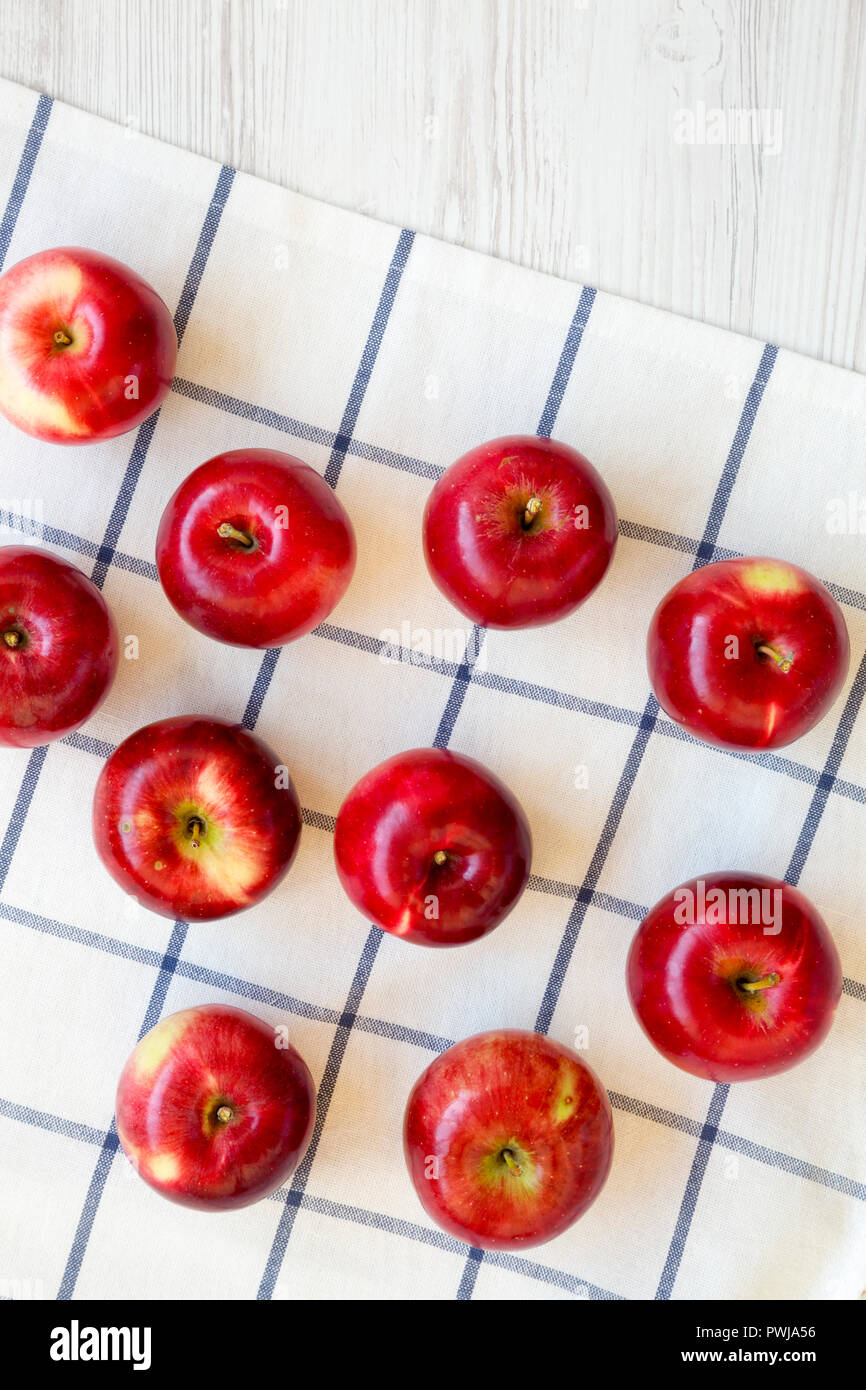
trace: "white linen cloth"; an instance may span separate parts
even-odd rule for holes
[[[96,577],[128,643],[109,700],[79,735],[36,752],[0,751],[0,947],[5,988],[0,1030],[0,1291],[5,1297],[242,1298],[857,1298],[866,1284],[866,932],[862,918],[866,824],[866,567],[866,387],[860,375],[328,207],[5,83],[0,84],[0,252],[5,266],[52,244],[95,246],[136,268],[175,311],[181,343],[174,391],[138,433],[75,450],[39,443],[0,421],[0,506],[7,545],[28,535]],[[555,1242],[515,1255],[474,1254],[429,1222],[411,1189],[401,1150],[402,1111],[412,1082],[447,1043],[495,1026],[538,1027],[581,1047],[613,1097],[617,1145],[609,1183],[587,1215]],[[630,1012],[623,976],[627,948],[643,911],[684,878],[726,867],[789,877],[820,907],[837,939],[847,982],[830,1038],[805,1064],[768,1081],[716,1088],[669,1065],[646,1041]],[[138,907],[108,878],[91,845],[90,800],[104,756],[134,728],[187,711],[245,720],[287,761],[299,789],[306,821],[297,862],[277,891],[249,913],[208,924],[178,925]],[[204,1215],[165,1202],[137,1179],[118,1148],[112,1120],[116,1077],[141,1032],[167,1012],[213,1000],[233,1002],[288,1028],[320,1087],[318,1128],[290,1189],[237,1213]],[[806,737],[779,755],[735,756],[696,743],[656,712],[643,663],[645,631],[655,602],[695,563],[733,553],[782,555],[817,573],[842,602],[853,646],[850,674],[833,711]],[[229,648],[202,637],[175,615],[154,577],[154,536],[164,503],[183,477],[212,454],[249,445],[287,450],[315,465],[336,488],[356,527],[360,559],[350,591],[326,625],[276,654]],[[438,741],[488,764],[520,797],[534,832],[533,880],[514,913],[487,940],[445,953],[415,948],[370,928],[342,894],[332,863],[333,816],[359,775],[395,751]],[[471,666],[460,666],[467,627],[426,576],[419,537],[425,496],[442,468],[478,441],[512,432],[548,432],[583,450],[607,479],[622,519],[618,553],[604,584],[571,619],[533,631],[489,634]]]

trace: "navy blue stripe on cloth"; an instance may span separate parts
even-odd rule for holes
[[[100,546],[95,541],[81,537],[71,532],[18,513],[0,509],[0,534],[4,530],[15,530],[33,539],[43,541],[95,560],[99,556]],[[115,550],[110,562],[119,568],[158,582],[158,573],[155,564]]]
[[[53,106],[52,98],[40,94],[36,109],[25,143],[11,191],[0,224],[0,269],[3,268],[22,204],[28,188],[33,170]]]
[[[160,414],[159,408],[141,424],[138,430],[128,465],[108,523],[91,576],[98,589],[103,587],[116,545],[126,520]],[[235,170],[224,165],[220,171],[173,318],[179,346],[182,341],[209,256],[235,176]]]
[[[188,399],[279,431],[300,439],[333,449],[340,437],[343,455],[352,455],[425,478],[436,480],[445,472],[441,466],[351,437],[346,436],[281,413],[203,386],[176,376],[171,389]]]
[[[186,398],[251,422],[257,423],[304,440],[331,448],[337,436],[334,432],[308,423],[265,407],[259,406],[219,391],[208,388],[175,375],[172,385],[172,391]]]
[[[474,667],[479,658],[485,638],[484,628],[476,625],[468,642],[465,657],[456,670],[448,698],[433,741],[433,746],[437,748],[446,748],[450,740],[470,683],[473,678]]]
[[[104,533],[91,574],[92,581],[100,590],[104,586],[110,566],[114,557],[115,547],[125,522],[160,415],[158,409],[139,426],[124,476]]]
[[[0,1098],[0,1117],[44,1130],[78,1142],[83,1142],[102,1146],[106,1138],[104,1133],[90,1126]]]
[[[47,744],[33,749],[28,759],[24,774],[0,848],[0,891],[2,891],[14,853],[17,847],[30,806],[48,751]]]
[[[104,1139],[88,1189],[57,1296],[57,1301],[71,1300],[86,1250],[92,1226],[119,1143],[115,1124],[112,1118],[111,1126]]]
[[[261,711],[262,706],[271,682],[280,652],[280,648],[270,648],[265,652],[255,680],[253,689],[250,696],[241,721],[244,728],[251,730],[255,727]]]
[[[182,342],[204,273],[234,181],[236,172],[232,167],[224,165],[220,169],[215,189],[208,207],[193,256],[190,263],[174,316],[174,322],[179,344]]]
[[[119,1143],[114,1118],[103,1143],[88,1189],[57,1296],[58,1301],[66,1301],[72,1298],[88,1244],[94,1221]],[[144,1019],[138,1034],[139,1040],[158,1022],[172,977],[176,968],[187,932],[187,923],[176,920],[158,972]]]
[[[596,295],[596,290],[585,286],[582,291],[563,346],[552,383],[537,430],[538,435],[549,437],[555,423]],[[434,741],[435,747],[446,747],[449,741],[464,701],[484,639],[484,629],[475,625],[472,636],[472,657],[458,668]]]
[[[597,291],[590,287],[584,287],[580,295],[577,307],[573,316],[537,430],[539,436],[550,437],[570,378],[574,362],[581,343],[584,330],[595,301]]]
[[[158,969],[161,959],[159,952],[128,941],[52,919],[0,901],[0,917],[24,927],[150,967]],[[338,1024],[344,1012],[304,1001],[279,991],[180,959],[175,970],[177,974],[304,1017],[334,1024]],[[451,1041],[403,1025],[357,1016],[354,1027],[397,1041],[406,1041],[416,1046],[439,1050],[451,1045]],[[597,891],[592,898],[592,905],[601,911],[634,922],[642,921],[648,909],[644,906]],[[526,890],[541,892],[568,899],[574,898],[581,890],[575,885],[531,875]],[[333,834],[333,819],[302,807],[302,821]],[[850,998],[866,1004],[866,983],[844,976],[843,991]]]
[[[590,905],[640,767],[658,712],[658,706],[654,697],[650,696],[634,739],[585,878],[572,907],[535,1023],[535,1031],[546,1034],[550,1026],[587,910]]]
[[[93,736],[78,731],[63,737],[60,741],[64,744],[103,759],[107,759],[115,749],[116,745],[108,743]]]
[[[834,788],[837,773],[866,692],[866,655],[863,656],[852,684],[822,773],[813,794],[810,806],[785,876],[786,880],[794,886],[798,884],[807,857],[810,851],[830,793]]]
[[[360,365],[357,371],[325,474],[325,480],[332,488],[336,487],[342,468],[349,442],[352,436],[400,283],[414,240],[414,232],[403,228],[400,234],[363,352]]]
[[[334,436],[331,455],[323,477],[332,489],[336,489],[346,454],[352,447],[352,434],[360,411],[399,286],[414,240],[414,233],[403,228],[400,233],[386,276],[362,354],[361,360],[353,380],[338,434]],[[275,670],[281,648],[274,648],[265,653],[242,721],[245,727],[252,728],[258,718]]]
[[[657,1300],[665,1301],[670,1299],[683,1255],[713,1144],[717,1136],[719,1123],[730,1089],[728,1085],[716,1084],[707,1115],[692,1163],[685,1193],[681,1203],[674,1232],[655,1296]]]
[[[734,438],[718,485],[702,540],[698,548],[696,568],[703,566],[714,558],[715,544],[718,538],[728,504],[752,430],[757,412],[778,354],[778,348],[772,344],[765,344],[755,376],[750,386]]]
[[[866,1202],[866,1182],[853,1179],[767,1147],[720,1129],[715,1136],[715,1143],[729,1150],[806,1180],[817,1183],[829,1189],[852,1197],[861,1202]]]
[[[303,1197],[327,1117],[351,1030],[356,1021],[358,1008],[366,988],[382,939],[382,931],[374,925],[370,930],[348,994],[344,1010],[332,1041],[318,1093],[316,1119],[310,1143],[285,1198],[285,1202],[257,1295],[258,1300],[271,1300],[294,1225],[296,1214]]]
[[[339,1220],[353,1222],[442,1250],[457,1253],[465,1251],[466,1245],[438,1229],[420,1226],[406,1220],[328,1200],[305,1196],[298,1203],[304,1209]],[[621,1296],[569,1273],[508,1252],[486,1252],[486,1261],[492,1265],[525,1276],[589,1300],[620,1300]]]
[[[124,959],[152,968],[158,968],[162,958],[160,953],[103,933],[96,932],[38,914],[0,901],[0,918],[31,930]]]
[[[456,1296],[456,1301],[468,1301],[472,1298],[480,1266],[484,1258],[485,1252],[477,1247],[470,1247],[467,1255]]]

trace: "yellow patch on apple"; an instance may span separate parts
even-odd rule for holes
[[[230,899],[245,899],[260,881],[267,868],[267,859],[265,854],[257,852],[254,846],[248,845],[235,851],[221,852],[206,852],[201,862],[202,871],[218,893]]]
[[[567,1062],[560,1067],[559,1074],[551,1105],[551,1115],[554,1121],[559,1124],[564,1124],[572,1117],[576,1110],[579,1079],[571,1065]]]
[[[148,1161],[148,1172],[155,1182],[166,1184],[175,1181],[179,1175],[179,1164],[176,1156],[165,1153],[152,1155]]]
[[[3,355],[0,370],[3,380],[2,398],[4,411],[10,419],[27,424],[28,429],[34,426],[68,435],[80,435],[86,432],[84,427],[72,417],[63,402],[56,397],[42,395],[31,387],[16,374],[16,365],[7,355]]]
[[[804,585],[798,573],[789,566],[770,562],[758,562],[743,568],[742,581],[753,592],[767,594],[789,594],[803,592]]]
[[[57,258],[48,270],[41,264],[34,265],[20,289],[16,289],[16,307],[18,313],[24,314],[44,304],[50,296],[60,317],[71,313],[82,291],[83,279],[81,268],[73,260]]]
[[[181,1013],[161,1021],[140,1041],[134,1052],[136,1076],[143,1081],[152,1077],[172,1050],[188,1025],[188,1021]]]

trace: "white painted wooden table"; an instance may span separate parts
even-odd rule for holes
[[[87,109],[314,196],[541,269],[763,338],[848,367],[866,368],[866,4],[861,0],[1,0],[0,67],[2,74]]]

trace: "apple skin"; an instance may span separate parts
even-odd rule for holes
[[[234,1007],[215,1004],[186,1009],[164,1018],[140,1040],[121,1072],[116,1099],[116,1123],[121,1146],[143,1180],[167,1199],[205,1211],[233,1210],[261,1199],[279,1187],[295,1169],[309,1142],[315,1117],[315,1090],[309,1068],[291,1045],[277,1046],[275,1030],[257,1017]]]
[[[7,546],[0,549],[0,746],[26,748],[46,744],[73,732],[87,720],[104,700],[116,673],[119,651],[115,622],[100,591],[77,567],[46,551],[25,546]]]
[[[297,850],[301,825],[299,801],[293,785],[275,786],[280,760],[262,741],[236,724],[199,715],[163,720],[139,729],[118,746],[107,760],[98,779],[93,804],[93,835],[98,854],[115,881],[142,905],[162,915],[195,920],[220,918],[253,905],[270,892],[288,871]]]
[[[647,665],[653,690],[664,712],[698,738],[722,748],[761,750],[779,748],[801,737],[826,714],[844,683],[849,661],[849,639],[840,607],[819,580],[789,562],[763,557],[750,557],[714,562],[690,573],[673,587],[655,609],[648,632]],[[737,649],[728,645],[735,636]]]
[[[334,851],[338,876],[349,898],[362,914],[386,931],[407,941],[434,947],[461,945],[494,930],[514,906],[528,880],[531,858],[531,834],[522,808],[507,788],[482,764],[447,749],[420,748],[395,755],[368,772],[347,795],[336,820]],[[439,917],[427,917],[434,897]],[[433,857],[440,853],[447,855],[440,864]]]
[[[567,616],[597,587],[611,562],[618,534],[616,508],[606,484],[586,458],[567,445],[538,436],[515,436],[496,439],[476,447],[448,467],[429,495],[423,519],[424,554],[430,575],[445,597],[474,623],[491,628],[519,628],[544,624]],[[526,507],[531,498],[541,505],[527,525]]]
[[[410,1177],[426,1212],[442,1229],[474,1246],[492,1250],[513,1249],[543,1243],[560,1234],[585,1212],[602,1188],[610,1169],[613,1147],[613,1120],[606,1092],[591,1069],[573,1051],[542,1035],[515,1030],[496,1030],[465,1039],[438,1056],[418,1080],[409,1097],[404,1119],[404,1150]]]
[[[45,442],[79,444],[106,440],[136,427],[159,407],[170,387],[177,356],[177,338],[171,314],[157,292],[126,265],[87,247],[61,247],[39,252],[17,263],[0,277],[0,412],[21,430]],[[130,377],[137,380],[137,396],[129,399]],[[62,334],[68,341],[59,343],[53,335]]]
[[[781,891],[781,932],[766,935],[760,922],[742,921],[712,922],[712,910],[695,910],[693,925],[676,920],[677,894],[684,888],[697,895],[699,879],[692,880],[662,898],[642,921],[631,945],[626,968],[628,992],[635,1015],[651,1042],[672,1063],[697,1076],[724,1083],[767,1077],[788,1069],[809,1055],[827,1035],[842,992],[842,970],[833,938],[815,907],[796,888],[772,878],[747,872],[718,872],[704,876],[705,894],[719,887],[728,903],[731,889]],[[776,976],[779,982],[750,994],[737,983],[741,980],[761,981]],[[724,917],[752,916],[750,912],[725,910]]]
[[[290,455],[267,449],[240,449],[221,454],[200,465],[177,489],[163,513],[157,536],[156,562],[163,589],[178,614],[201,632],[228,644],[263,648],[281,645],[300,637],[324,620],[343,596],[355,571],[356,547],[351,520],[334,492],[313,468]],[[252,544],[218,533],[224,523]]]

